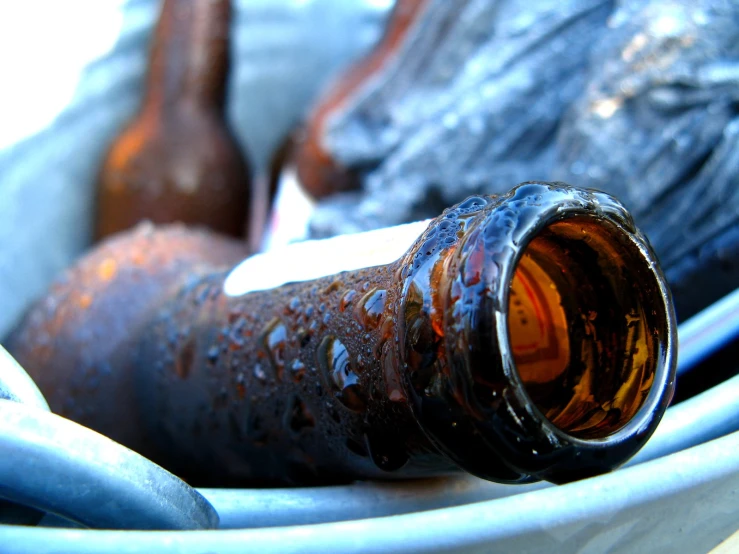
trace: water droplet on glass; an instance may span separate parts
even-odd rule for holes
[[[473,213],[478,211],[485,206],[489,202],[485,198],[477,196],[470,196],[457,206],[459,211],[466,213]]]
[[[220,351],[218,345],[213,345],[208,349],[207,353],[207,357],[208,361],[212,364],[216,363],[218,359]]]
[[[265,380],[266,382],[266,374],[260,364],[256,364],[253,369],[254,376],[260,381],[264,382]]]
[[[401,402],[407,400],[405,393],[402,388],[400,373],[397,364],[397,360],[393,354],[392,348],[387,348],[384,352],[382,361],[383,365],[385,385],[385,390],[388,397],[392,402]]]
[[[246,394],[245,377],[244,372],[240,372],[236,374],[235,380],[237,393],[240,399],[244,399]]]
[[[358,321],[366,327],[371,329],[376,328],[385,309],[385,305],[387,294],[385,290],[374,289],[369,292],[360,300],[355,309],[355,315]]]
[[[306,369],[304,364],[301,361],[296,359],[293,362],[290,367],[291,376],[294,381],[298,382],[302,380],[305,374]]]
[[[262,344],[268,354],[270,362],[274,370],[277,379],[281,381],[285,365],[284,352],[286,347],[287,337],[287,332],[283,323],[275,317],[267,326],[264,330]]]
[[[298,336],[300,348],[304,348],[310,343],[310,339],[317,329],[317,325],[315,321],[313,321],[307,330],[302,328],[298,330],[297,336]]]
[[[289,301],[288,308],[289,312],[293,313],[297,311],[298,311],[300,304],[300,299],[296,296]]]
[[[355,290],[349,290],[342,296],[339,307],[340,312],[344,312],[345,310],[351,303],[357,294]]]
[[[318,364],[322,371],[325,381],[334,392],[335,397],[345,406],[352,411],[363,411],[365,407],[364,395],[359,381],[359,377],[353,370],[350,363],[348,351],[341,341],[331,336],[327,336],[322,340],[317,352]]]

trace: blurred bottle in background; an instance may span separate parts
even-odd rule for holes
[[[362,176],[357,168],[344,165],[334,156],[324,139],[331,120],[351,103],[354,96],[359,95],[382,72],[391,67],[406,39],[409,31],[420,18],[430,0],[397,0],[393,6],[380,39],[372,50],[349,66],[326,88],[311,108],[304,122],[297,126],[273,152],[265,175],[256,177],[253,196],[254,206],[250,224],[250,244],[253,250],[268,250],[308,238],[308,225],[318,200],[340,193],[350,193],[362,188]]]
[[[398,0],[395,4],[382,39],[368,55],[348,68],[321,98],[313,109],[305,127],[295,133],[295,150],[293,156],[298,178],[307,192],[316,198],[321,198],[336,192],[360,188],[359,176],[336,160],[322,142],[325,129],[332,115],[341,110],[348,99],[382,70],[386,70],[403,44],[407,33],[429,0]]]
[[[247,227],[246,221],[250,203],[250,167],[225,122],[226,82],[229,70],[229,38],[232,7],[230,0],[165,0],[153,39],[145,96],[141,110],[113,143],[103,163],[99,181],[95,235],[98,239],[128,228],[143,220],[159,223],[180,222],[207,226],[213,230],[237,237],[244,237]]]

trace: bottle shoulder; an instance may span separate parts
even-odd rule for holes
[[[201,190],[223,192],[218,189],[247,189],[249,182],[249,163],[227,126],[216,114],[200,113],[194,110],[180,110],[177,114],[167,117],[154,117],[145,113],[136,117],[113,142],[105,158],[100,176],[100,185],[104,192],[121,192],[125,189],[135,190],[151,188],[193,194]]]

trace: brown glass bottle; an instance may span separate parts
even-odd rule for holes
[[[231,236],[244,237],[250,200],[249,193],[250,179],[248,165],[226,124],[224,111],[229,60],[229,32],[231,6],[229,0],[165,0],[154,35],[144,101],[138,114],[112,144],[102,165],[98,187],[96,237],[101,238],[131,227],[141,220],[163,223],[178,222],[203,225]]]
[[[260,269],[277,268],[281,260],[253,257],[227,272],[201,270],[150,310],[128,336],[128,348],[110,351],[108,375],[127,375],[115,394],[99,394],[100,384],[89,387],[81,373],[95,361],[81,348],[77,359],[47,355],[57,347],[54,336],[66,323],[57,320],[53,329],[36,307],[8,343],[10,351],[32,375],[55,409],[113,437],[125,436],[128,444],[196,485],[226,485],[335,482],[355,478],[400,478],[439,474],[460,468],[487,479],[513,483],[537,478],[562,482],[608,471],[634,454],[652,434],[673,393],[676,344],[674,317],[666,284],[649,246],[619,202],[602,193],[575,189],[561,184],[527,183],[500,197],[471,197],[434,219],[398,261],[308,280],[312,265],[301,276],[279,275],[287,284],[272,288]],[[354,237],[297,245],[286,257],[301,270],[301,251],[314,263],[321,248],[359,250]],[[64,348],[87,327],[106,323],[75,318],[76,332],[65,332]],[[111,286],[97,295],[122,301],[130,292]],[[57,291],[58,305],[69,291]],[[86,264],[100,263],[92,253]]]
[[[369,54],[348,69],[318,101],[303,129],[295,133],[296,146],[293,158],[299,180],[307,192],[318,199],[340,191],[353,189],[359,186],[358,175],[349,168],[344,167],[327,152],[323,143],[325,128],[332,115],[342,109],[347,99],[384,67],[402,45],[408,31],[421,13],[428,0],[397,0],[390,17],[382,39]]]

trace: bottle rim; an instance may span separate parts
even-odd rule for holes
[[[564,482],[605,472],[619,466],[639,450],[652,434],[670,402],[674,391],[677,341],[675,316],[667,283],[647,239],[635,226],[624,206],[610,195],[594,190],[576,189],[562,183],[529,182],[521,184],[485,207],[458,245],[451,265],[457,273],[457,282],[465,270],[463,256],[484,243],[488,269],[482,273],[487,293],[485,308],[493,313],[488,328],[480,328],[479,313],[445,322],[446,351],[456,380],[463,380],[464,394],[450,394],[433,399],[443,402],[452,416],[435,420],[416,402],[416,411],[423,429],[434,444],[464,470],[490,480],[520,482],[535,479]],[[648,275],[657,294],[649,298],[652,317],[659,324],[654,375],[648,394],[630,418],[613,432],[601,437],[582,438],[566,431],[551,422],[535,404],[525,386],[513,359],[508,319],[510,288],[516,269],[527,247],[547,227],[573,218],[579,218],[610,226],[629,248],[629,254],[641,264],[640,271]],[[497,380],[504,385],[494,407],[487,410],[473,391],[477,383]],[[492,344],[482,344],[474,338],[486,336]],[[461,342],[454,332],[468,334]],[[457,424],[457,419],[472,422],[467,425]],[[464,447],[465,441],[478,445]],[[448,429],[452,418],[455,429]],[[447,302],[453,296],[447,291]],[[491,367],[480,367],[489,362]]]
[[[658,263],[657,258],[645,236],[637,229],[623,205],[612,197],[602,192],[587,191],[591,197],[585,206],[566,206],[562,208],[551,207],[531,225],[524,224],[524,232],[528,239],[524,241],[499,280],[497,293],[503,306],[507,306],[510,293],[509,284],[525,250],[532,240],[544,229],[557,222],[580,218],[606,222],[615,231],[620,232],[646,269],[659,293],[652,300],[650,308],[657,311],[655,315],[662,327],[657,341],[659,345],[653,380],[647,396],[630,419],[614,431],[600,437],[582,438],[558,427],[545,416],[532,400],[512,359],[510,351],[505,354],[504,370],[515,385],[512,390],[528,414],[539,418],[543,430],[557,441],[566,442],[577,448],[581,457],[587,452],[603,451],[633,439],[640,438],[633,452],[628,453],[628,458],[644,444],[656,427],[672,397],[675,381],[677,342],[676,320],[669,287]],[[496,312],[496,330],[499,343],[509,348],[511,343],[510,330],[505,313]],[[545,477],[550,479],[556,476],[556,470],[545,473]]]

